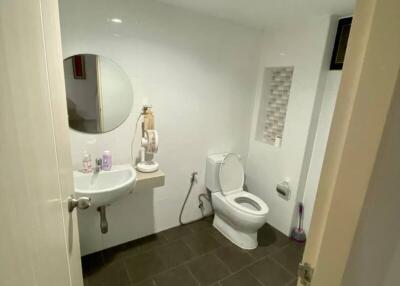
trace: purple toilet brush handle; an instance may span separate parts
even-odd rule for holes
[[[301,229],[302,225],[302,219],[303,215],[304,207],[302,203],[299,203],[299,227],[297,228]]]

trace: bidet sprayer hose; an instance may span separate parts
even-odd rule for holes
[[[192,172],[190,182],[190,186],[184,201],[180,212],[179,218],[179,222],[182,226],[184,223],[182,219],[183,212],[188,199],[191,192],[194,184],[196,180],[196,178],[197,172]]]
[[[193,186],[196,181],[196,177],[198,174],[199,173],[195,171],[193,172],[192,173],[190,179],[190,186],[184,201],[180,212],[179,219],[179,223],[182,225],[197,221],[203,219],[203,214],[202,217],[199,219],[198,219],[188,222],[183,222],[182,218],[184,209],[188,199],[191,193]],[[198,198],[199,198],[200,205],[199,206],[201,209],[202,200],[201,202],[201,197],[205,196],[204,197],[210,202],[210,200],[211,199],[207,198],[206,194],[202,193],[203,194],[199,194]]]

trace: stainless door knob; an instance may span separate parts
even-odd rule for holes
[[[90,207],[91,203],[91,198],[87,197],[80,197],[76,199],[75,199],[72,195],[68,197],[68,211],[71,212],[77,207],[79,209],[86,209]]]

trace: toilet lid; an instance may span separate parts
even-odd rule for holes
[[[238,155],[233,153],[230,153],[225,156],[220,166],[219,176],[219,180],[222,193],[225,195],[242,189],[244,182],[244,171],[243,166]]]

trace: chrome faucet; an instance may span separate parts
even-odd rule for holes
[[[94,174],[98,174],[101,171],[102,167],[102,159],[100,158],[96,158],[95,162],[96,164],[94,170]]]

